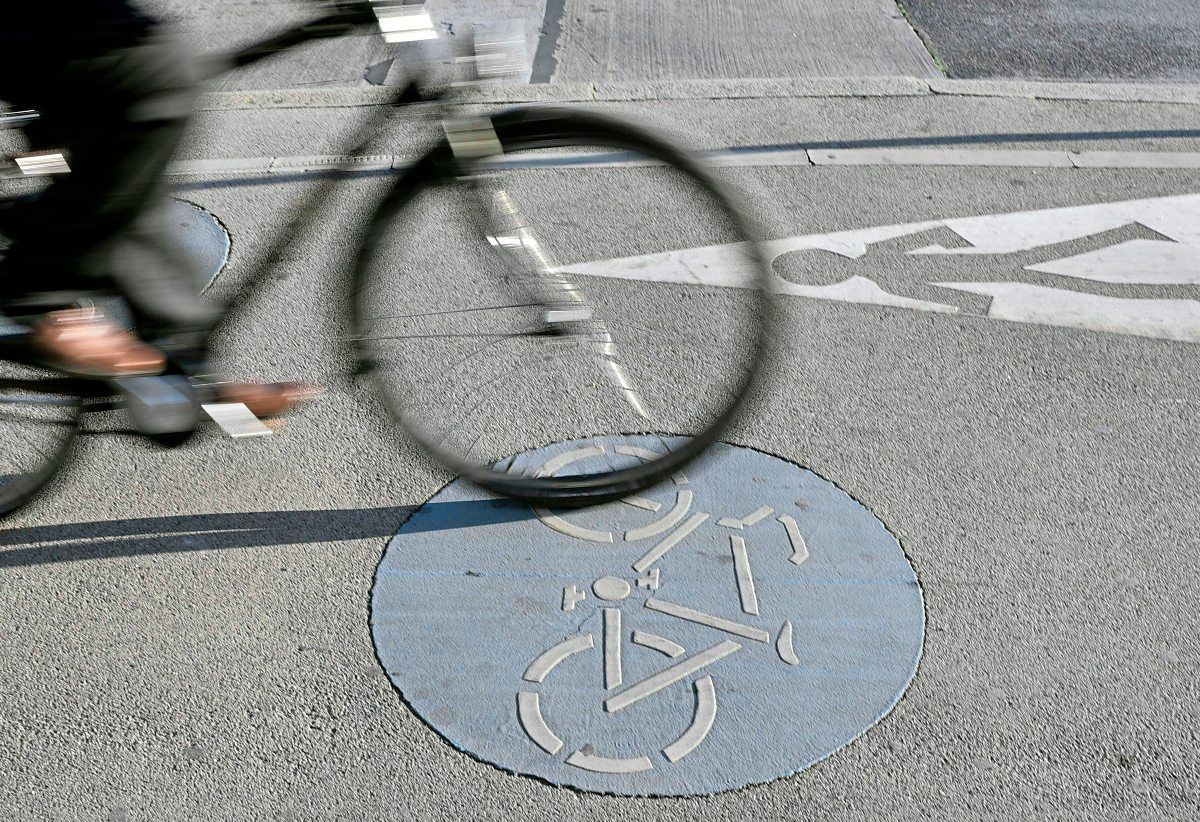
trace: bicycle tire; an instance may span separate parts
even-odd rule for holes
[[[79,433],[83,402],[73,389],[75,381],[16,361],[0,360],[0,517],[8,516],[32,501],[46,488],[70,459]]]
[[[389,415],[413,440],[444,466],[490,491],[536,505],[559,507],[582,507],[625,497],[671,476],[703,453],[743,411],[763,378],[775,309],[773,273],[751,224],[726,191],[695,156],[642,127],[593,112],[546,108],[519,108],[494,115],[489,119],[501,151],[490,159],[525,151],[585,146],[640,154],[685,176],[719,208],[752,262],[756,324],[750,341],[753,358],[727,404],[700,429],[686,432],[689,438],[655,460],[616,469],[569,476],[513,475],[501,463],[468,459],[424,435],[412,421],[406,407],[407,400],[380,378],[380,357],[370,339],[372,277],[387,267],[380,258],[385,238],[397,219],[422,191],[461,180],[463,168],[448,140],[442,140],[406,170],[386,195],[369,224],[357,258],[353,278],[352,311],[353,333],[359,372],[371,378]]]

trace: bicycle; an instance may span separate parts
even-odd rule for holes
[[[762,376],[773,313],[774,277],[747,218],[698,158],[648,130],[601,113],[552,107],[519,107],[492,113],[475,112],[460,90],[511,74],[513,42],[496,27],[479,29],[471,53],[454,61],[474,72],[467,82],[436,82],[428,71],[416,70],[360,128],[345,156],[361,155],[381,135],[388,114],[407,105],[430,112],[440,133],[378,200],[348,277],[354,374],[370,381],[394,423],[443,466],[494,492],[544,506],[577,507],[621,498],[669,477],[702,453],[737,418]],[[187,438],[208,414],[235,437],[269,433],[245,409],[218,402],[213,384],[180,374],[99,382],[63,376],[40,367],[19,328],[0,336],[0,516],[31,500],[69,460],[84,414],[123,407],[140,433],[169,445]],[[437,32],[423,7],[392,0],[343,0],[321,17],[208,63],[211,76],[309,42],[374,27],[389,44],[433,40]],[[539,469],[507,454],[590,432],[691,434],[691,438],[650,459],[613,454],[605,470],[575,473]],[[237,296],[242,305],[292,238],[312,222],[333,187],[355,176],[353,162],[328,172],[269,244]],[[739,263],[718,271],[675,266],[663,235],[675,231],[712,243],[740,242]],[[601,258],[602,264],[555,265],[543,229],[549,228],[564,255],[581,258],[615,245],[636,254]],[[601,168],[583,193],[569,188],[578,168]],[[630,227],[615,224],[629,214],[643,215]],[[482,371],[486,379],[473,386],[467,377]],[[416,288],[411,277],[430,277]],[[586,300],[578,276],[589,284]]]

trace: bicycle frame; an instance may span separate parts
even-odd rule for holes
[[[210,80],[311,42],[345,36],[363,28],[374,28],[385,41],[397,42],[397,38],[388,38],[389,20],[416,18],[424,5],[403,0],[337,0],[334,10],[322,16],[273,34],[236,51],[199,58],[201,77]],[[310,227],[322,202],[328,197],[336,181],[349,175],[354,169],[344,166],[327,170],[315,175],[326,180],[295,206],[290,220],[276,231],[273,237],[258,245],[241,286],[226,299],[223,314],[216,328],[236,319],[286,245],[297,233]],[[356,156],[365,152],[391,110],[417,104],[437,106],[447,100],[449,89],[430,84],[428,74],[418,65],[411,65],[409,79],[377,106],[375,115],[363,123],[340,153],[344,156]],[[456,130],[447,110],[434,108],[434,115],[442,118],[451,141],[465,147],[462,156],[470,156],[469,138],[470,122]],[[30,362],[29,353],[18,339],[4,340],[0,335],[0,357],[21,362]],[[17,127],[37,119],[37,112],[21,111],[6,117],[2,126]],[[426,33],[412,28],[401,32],[399,42],[432,39],[437,35],[430,27]],[[86,389],[81,393],[95,393],[93,386]]]
[[[386,18],[379,11],[394,8],[421,8],[415,5],[376,0],[338,0],[335,10],[323,16],[274,34],[235,52],[200,58],[200,73],[207,81],[312,41],[344,36],[369,25],[378,29]],[[226,309],[217,326],[230,321],[253,293],[290,238],[315,218],[318,206],[330,193],[328,182],[314,191],[295,208],[293,218],[277,232],[273,241],[260,248],[257,261],[251,265],[242,285],[226,303]],[[69,376],[50,379],[7,379],[0,382],[0,405],[5,401],[3,390],[17,390],[75,397],[84,401],[83,412],[109,410],[120,405],[111,399],[118,393],[108,382]],[[362,153],[373,138],[390,110],[418,103],[438,103],[445,97],[444,90],[426,84],[424,72],[414,70],[409,81],[400,87],[356,133],[356,143],[341,153],[350,156]],[[0,359],[23,364],[36,364],[38,359],[27,343],[25,332],[0,334]],[[7,116],[0,124],[6,127],[18,127],[38,119],[37,111],[20,111]],[[334,181],[351,170],[344,167],[325,171],[321,176]]]

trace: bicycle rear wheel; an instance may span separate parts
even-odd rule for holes
[[[773,310],[771,269],[742,214],[707,170],[692,156],[640,128],[593,113],[541,109],[512,111],[492,117],[492,154],[466,163],[445,141],[408,169],[384,201],[367,232],[355,275],[354,334],[361,367],[373,378],[385,405],[410,436],[450,469],[497,493],[545,505],[580,506],[623,497],[673,474],[704,451],[739,414],[761,373]],[[533,465],[505,457],[551,442],[605,434],[664,434],[660,450],[596,447],[561,464]],[[679,249],[718,246],[717,262],[678,253]]]
[[[72,390],[75,381],[38,368],[11,361],[0,361],[0,516],[7,515],[32,500],[51,480],[68,459],[79,428],[82,404]]]

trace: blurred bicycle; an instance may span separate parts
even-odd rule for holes
[[[545,506],[583,506],[623,497],[670,476],[704,451],[737,418],[763,371],[772,314],[774,277],[746,217],[702,162],[667,139],[603,113],[554,107],[521,107],[489,113],[472,104],[472,89],[519,73],[523,43],[508,25],[477,26],[470,50],[455,59],[460,78],[444,83],[420,69],[360,126],[345,156],[362,157],[385,135],[387,116],[404,105],[428,114],[438,133],[384,192],[366,191],[378,204],[362,231],[349,280],[353,358],[399,427],[444,466],[495,492]],[[95,381],[48,371],[31,346],[28,331],[13,326],[0,343],[0,515],[26,503],[68,462],[84,413],[123,407],[141,432],[165,442],[181,439],[210,417],[237,438],[269,433],[240,402],[228,402],[214,382],[186,372]],[[439,35],[423,6],[381,0],[338,2],[324,16],[230,55],[208,60],[210,74],[246,65],[312,40],[346,35],[372,25],[388,43],[431,43]],[[649,459],[612,452],[604,469],[575,473],[532,465],[508,456],[548,442],[601,432],[689,434]],[[354,185],[363,165],[353,161],[325,172],[260,255],[266,262],[249,276],[235,299],[243,305],[290,242],[311,232],[319,208],[337,187]],[[645,263],[622,263],[625,258],[659,255],[669,261],[672,247],[736,243],[739,253],[720,269],[689,270],[685,279]]]

